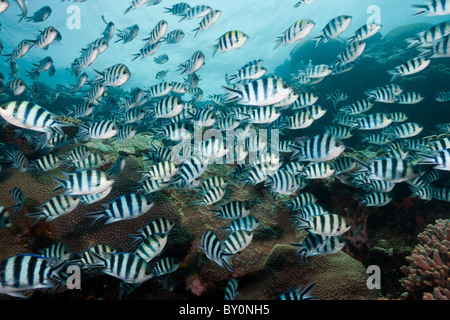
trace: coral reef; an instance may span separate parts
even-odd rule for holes
[[[450,276],[449,272],[450,266],[450,220],[439,219],[432,225],[428,225],[424,232],[417,235],[420,242],[406,259],[409,263],[409,266],[404,266],[400,269],[405,273],[406,277],[400,281],[407,291],[406,298],[417,297],[421,295],[424,300],[446,300],[450,299]]]

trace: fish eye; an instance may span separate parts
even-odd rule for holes
[[[110,181],[112,179],[110,177],[106,177],[106,181]]]
[[[335,145],[335,147],[339,147],[342,145],[338,142],[336,142]]]
[[[1,108],[2,110],[6,110],[7,108],[7,106],[6,105],[2,105]]]

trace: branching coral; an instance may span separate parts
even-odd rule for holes
[[[400,281],[409,293],[423,293],[423,299],[430,300],[446,300],[450,299],[450,275],[449,271],[450,267],[450,219],[444,220],[439,218],[434,225],[428,225],[424,232],[420,233],[418,237],[420,242],[406,259],[410,263],[409,267],[403,265],[402,271],[408,276]]]

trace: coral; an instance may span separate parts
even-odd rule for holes
[[[415,296],[422,295],[422,299],[445,300],[450,299],[450,275],[449,271],[450,265],[450,220],[439,219],[432,225],[428,225],[424,231],[418,235],[419,243],[412,252],[406,259],[410,264],[401,268],[407,277],[400,281],[410,295]]]
[[[366,270],[363,265],[346,254],[342,251],[332,255],[326,256],[319,255],[310,258],[301,265],[300,258],[296,254],[296,249],[288,245],[275,245],[264,262],[264,267],[261,271],[256,280],[246,286],[238,288],[245,299],[254,300],[264,299],[269,300],[273,299],[280,294],[301,285],[305,285],[316,281],[316,286],[312,294],[322,300],[369,300],[377,298],[377,293],[368,289],[366,285],[367,277]]]

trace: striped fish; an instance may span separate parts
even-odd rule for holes
[[[303,109],[303,111],[309,113],[314,120],[318,120],[319,119],[326,114],[327,110],[321,106],[319,105],[310,105]]]
[[[169,58],[167,54],[163,54],[159,55],[160,56],[154,58],[154,62],[158,64],[164,64],[168,62],[169,60]]]
[[[319,250],[324,247],[329,238],[328,236],[324,236],[319,234],[312,233],[308,233],[306,237],[303,240],[301,244],[294,243],[290,244],[299,248],[296,253],[301,259],[301,263],[308,258],[312,256],[316,255]]]
[[[119,131],[117,135],[112,138],[112,141],[116,141],[120,143],[126,141],[131,140],[137,133],[137,129],[131,125],[127,125],[127,126],[122,127]]]
[[[290,290],[279,295],[274,299],[276,300],[317,300],[318,298],[316,297],[311,295],[311,292],[314,288],[316,284],[317,283],[313,282],[312,283],[305,287],[301,285],[296,288]]]
[[[0,228],[7,228],[13,226],[13,222],[12,217],[10,213],[4,206],[0,204]]]
[[[185,33],[180,29],[176,29],[168,33],[161,41],[165,41],[167,45],[168,44],[174,44],[179,42],[185,37]]]
[[[417,57],[402,64],[396,67],[392,70],[388,71],[388,73],[392,75],[391,82],[397,79],[397,77],[401,76],[403,77],[409,75],[415,74],[419,72],[424,70],[430,64],[431,60],[425,58]]]
[[[90,152],[89,148],[85,145],[80,145],[72,149],[72,150],[67,157],[67,161],[77,162],[87,158],[90,154]]]
[[[369,179],[363,186],[363,189],[368,192],[381,192],[386,193],[392,191],[396,184],[395,182],[380,180]]]
[[[291,160],[306,161],[327,161],[332,160],[338,157],[345,149],[345,147],[339,139],[334,136],[327,133],[322,133],[324,134],[319,134],[305,141],[299,146],[290,146],[294,151],[291,157]]]
[[[143,48],[140,49],[138,53],[134,54],[133,53],[133,57],[132,61],[133,61],[139,58],[143,59],[152,55],[156,53],[160,47],[163,41],[162,42],[161,40],[154,43],[150,43],[146,44]]]
[[[77,77],[81,76],[82,72],[82,70],[88,67],[94,63],[100,53],[100,48],[97,46],[90,46],[85,50],[84,50],[79,58],[77,58],[72,62],[71,67],[71,72],[72,74],[77,76]]]
[[[9,102],[0,106],[0,115],[4,120],[13,125],[18,127],[50,134],[55,131],[62,135],[63,135],[62,128],[68,126],[72,126],[72,124],[60,122],[61,121],[56,120],[57,116],[39,105],[26,101],[17,100]]]
[[[90,247],[86,250],[81,252],[76,253],[69,258],[68,264],[73,265],[78,265],[81,269],[85,269],[97,266],[99,261],[98,256],[102,256],[106,259],[110,258],[110,256],[105,256],[104,253],[112,253],[117,252],[117,249],[109,245],[102,244],[98,244]]]
[[[430,46],[424,47],[419,49],[421,52],[419,57],[434,58],[450,57],[450,34],[440,39],[435,43]]]
[[[397,125],[393,127],[389,127],[387,131],[390,134],[396,137],[401,139],[410,138],[416,136],[421,133],[424,127],[421,125],[417,123],[413,122],[406,122],[408,123],[403,123],[399,125]]]
[[[373,107],[374,104],[370,101],[366,99],[360,99],[349,105],[342,107],[339,111],[349,115],[354,115],[363,113],[369,110]]]
[[[352,227],[347,224],[346,220],[337,214],[330,213],[321,215],[309,217],[307,219],[303,218],[299,218],[299,224],[294,228],[299,229],[304,229],[309,232],[327,236],[338,236],[343,234],[348,231]]]
[[[211,189],[215,187],[219,187],[224,188],[228,185],[228,183],[223,177],[219,176],[212,176],[202,181],[199,187],[200,191],[202,192],[206,192]]]
[[[162,82],[152,86],[145,90],[148,95],[152,98],[156,98],[164,96],[170,93],[170,92],[173,88],[173,84],[170,82]]]
[[[300,187],[295,176],[287,171],[283,170],[278,170],[274,175],[270,177],[266,184],[271,184],[271,192],[275,194],[290,195],[294,194],[298,189]]]
[[[406,92],[397,96],[397,103],[402,104],[416,104],[421,102],[424,98],[420,93],[416,92]]]
[[[223,219],[233,219],[242,218],[247,216],[250,214],[251,210],[252,209],[248,208],[246,203],[241,201],[230,201],[220,206],[220,209],[210,209],[211,213],[212,212],[216,214],[212,217],[215,218],[220,216]]]
[[[198,32],[203,31],[207,29],[217,22],[217,21],[220,17],[222,12],[219,10],[212,10],[204,16],[200,22],[198,27],[193,30],[191,30],[195,32],[194,38],[198,33]]]
[[[300,213],[296,214],[294,218],[290,221],[296,221],[297,217],[305,218],[309,218],[309,217],[321,215],[330,213],[329,211],[322,206],[316,203],[309,203],[304,206],[300,209]]]
[[[165,13],[169,13],[173,15],[181,16],[185,16],[187,12],[191,9],[191,6],[187,3],[183,2],[179,2],[181,3],[178,3],[169,8],[167,7],[163,8],[166,10]]]
[[[352,170],[356,167],[357,163],[353,158],[347,156],[343,156],[338,158],[331,163],[332,166],[335,171],[335,174],[339,174],[351,171]]]
[[[450,5],[447,0],[430,0],[429,4],[423,5],[413,5],[415,6],[412,6],[418,10],[413,16],[421,15],[424,14],[428,16],[437,16],[446,15],[450,14]]]
[[[410,187],[411,191],[413,191],[410,197],[418,197],[419,199],[429,201],[433,199],[433,196],[431,188],[427,186],[423,186],[425,187],[415,188]]]
[[[83,102],[72,106],[67,107],[68,113],[67,111],[67,116],[69,116],[75,118],[81,118],[86,117],[92,114],[96,105],[92,104],[89,100],[84,100]]]
[[[235,254],[242,251],[243,250],[250,244],[253,238],[254,233],[252,231],[244,230],[239,230],[229,234],[227,238],[222,242],[222,249],[225,254]]]
[[[227,268],[228,270],[232,271],[232,268],[228,260],[233,256],[224,252],[222,248],[222,243],[217,235],[211,230],[206,230],[202,235],[201,240],[201,244],[199,249],[203,251],[208,259],[216,263],[221,267]]]
[[[126,194],[114,199],[106,204],[101,205],[106,208],[105,210],[92,212],[87,214],[87,217],[95,219],[91,224],[92,226],[99,221],[106,218],[104,224],[108,224],[124,220],[134,219],[146,213],[153,207],[154,203],[145,198],[145,196],[134,193],[128,193]]]
[[[97,121],[93,122],[89,121],[84,124],[78,124],[79,130],[77,134],[80,137],[88,139],[108,139],[113,137],[118,134],[119,130],[117,126],[114,121],[108,120]]]
[[[370,194],[365,196],[362,200],[360,204],[368,207],[370,206],[374,206],[379,207],[387,205],[392,199],[393,198],[386,193],[382,192],[374,192]]]
[[[310,4],[314,2],[314,0],[302,0],[298,1],[293,7],[296,8],[302,6],[304,6]]]
[[[357,120],[358,130],[376,130],[384,128],[390,125],[393,121],[389,114],[383,113],[375,113],[373,114],[365,115],[365,116]]]
[[[446,149],[450,148],[450,137],[446,137],[436,140],[427,142],[427,147],[431,150],[433,151]]]
[[[443,201],[450,202],[450,188],[443,188],[431,187],[432,198],[438,200]]]
[[[188,60],[183,63],[178,66],[180,67],[176,70],[181,72],[181,74],[185,73],[193,76],[205,63],[205,56],[201,50],[196,50],[193,54]],[[181,93],[183,92],[178,92]]]
[[[253,231],[259,226],[260,222],[258,219],[252,216],[244,216],[246,217],[237,218],[233,220],[229,223],[229,225],[222,227],[221,228],[225,230],[225,234],[241,230],[252,231]]]
[[[9,162],[11,162],[11,167],[15,168],[19,170],[19,172],[25,172],[28,170],[29,166],[29,162],[28,160],[22,152],[21,150],[12,149],[12,150],[5,149],[4,152],[6,155],[5,160]]]
[[[43,257],[49,257],[47,258],[53,257],[60,261],[67,261],[70,257],[72,255],[72,251],[68,245],[64,243],[60,242],[54,242],[53,244],[45,248],[37,250],[38,253]]]
[[[328,22],[326,26],[322,30],[322,35],[315,38],[316,42],[316,48],[322,43],[326,43],[330,40],[335,38],[344,32],[349,26],[352,20],[352,17],[347,15],[342,15],[334,18]]]
[[[27,22],[42,22],[48,18],[51,15],[52,11],[51,7],[47,6],[45,6],[34,12],[32,16],[27,17],[24,13],[20,14],[21,18],[19,21],[19,22],[24,18],[25,18]]]
[[[407,161],[402,159],[394,158],[386,157],[388,158],[373,159],[369,161],[369,164],[366,164],[358,160],[358,164],[363,167],[362,171],[367,171],[370,173],[369,178],[372,179],[388,181],[393,182],[402,182],[411,180],[417,177],[419,173],[414,165]]]
[[[124,11],[124,15],[130,12],[131,11],[139,8],[146,4],[149,5],[148,0],[132,0],[130,6]]]
[[[15,216],[20,210],[23,204],[24,198],[23,194],[20,188],[18,187],[14,187],[14,188],[10,190],[10,195],[12,199],[15,203],[16,204],[10,207],[13,209],[14,209],[13,216]]]
[[[171,230],[174,227],[175,223],[169,219],[164,217],[160,217],[152,220],[134,234],[128,234],[128,236],[134,239],[132,246],[136,245],[136,244],[141,242],[152,235],[161,234],[168,235]]]
[[[124,44],[131,42],[134,38],[136,38],[138,34],[140,29],[138,25],[136,24],[126,28],[125,30],[118,30],[117,34],[118,38],[119,39],[115,41],[116,43],[122,41],[123,41],[123,45]]]
[[[214,46],[213,57],[217,51],[219,49],[222,53],[238,49],[242,47],[247,41],[249,37],[244,32],[236,30],[232,30],[225,33],[220,37],[216,40],[218,40],[218,44]]]
[[[397,95],[401,94],[403,90],[396,91],[395,92],[393,88],[384,87],[380,87],[382,88],[378,88],[365,92],[365,94],[369,96],[368,97],[369,100],[374,101],[385,103],[392,103],[396,102],[397,98]]]
[[[441,91],[436,94],[434,98],[435,98],[436,101],[441,102],[445,102],[450,101],[450,91]]]
[[[353,136],[352,131],[353,129],[348,127],[342,126],[333,126],[324,128],[324,129],[325,132],[334,136],[341,140],[343,140],[351,138]]]
[[[288,129],[293,130],[304,129],[312,125],[312,124],[315,120],[311,115],[310,113],[305,111],[306,112],[297,112],[293,115],[288,117]]]
[[[261,66],[257,65],[252,65],[254,66],[249,66],[238,70],[233,74],[229,75],[227,73],[225,76],[226,82],[229,83],[233,81],[235,81],[239,83],[243,83],[259,79],[260,78],[267,72],[267,69]]]
[[[110,67],[106,69],[102,72],[95,70],[95,72],[100,76],[94,82],[99,82],[106,86],[113,87],[119,87],[126,83],[129,79],[131,75],[130,71],[126,65],[120,63]]]
[[[384,145],[389,144],[391,140],[389,138],[387,135],[380,133],[375,133],[377,134],[363,135],[363,136],[362,142],[363,141],[373,144],[380,145]]]
[[[297,210],[301,210],[301,208],[307,205],[312,203],[316,203],[317,199],[317,197],[311,193],[307,192],[306,193],[302,193],[293,198],[288,201],[283,202],[283,203],[287,209]]]
[[[90,169],[98,169],[104,165],[107,161],[107,159],[102,155],[95,153],[90,153],[85,159],[75,162],[73,162],[71,166],[68,168],[74,168],[76,171]]]
[[[153,114],[153,118],[157,119],[164,118],[169,118],[174,117],[180,113],[186,105],[185,102],[176,96],[170,96],[162,99],[158,102],[156,104],[152,110]]]
[[[111,276],[119,279],[127,283],[134,284],[142,283],[152,278],[153,276],[151,266],[142,258],[136,254],[132,253],[105,252],[101,255],[94,253],[93,254],[100,262],[97,264],[103,267],[102,272]]]
[[[420,160],[416,163],[419,164],[434,164],[434,169],[439,170],[450,171],[450,149],[444,149],[442,150],[438,150],[434,151],[430,154],[422,153],[418,153],[420,156]]]
[[[152,30],[148,36],[148,37],[142,40],[147,41],[146,45],[151,44],[158,43],[156,42],[160,41],[166,32],[168,27],[168,23],[164,20],[160,20]]]
[[[225,300],[234,300],[236,296],[238,296],[240,295],[238,291],[237,293],[238,285],[238,280],[233,278],[228,281],[225,287],[224,301]]]
[[[72,196],[64,195],[58,195],[51,198],[43,204],[37,207],[38,212],[35,212],[26,214],[27,217],[34,218],[36,219],[33,224],[34,227],[41,221],[45,221],[49,222],[59,217],[69,213],[76,209],[81,202],[81,198]]]
[[[112,186],[103,191],[98,193],[86,195],[82,195],[81,198],[81,202],[83,205],[87,205],[95,203],[101,200],[102,200],[108,196],[112,189]]]
[[[201,201],[196,201],[195,203],[199,204],[199,208],[200,208],[204,205],[211,205],[216,203],[220,201],[224,196],[226,192],[226,189],[219,187],[215,187],[210,189],[203,194],[202,199]]]
[[[157,72],[155,76],[155,79],[162,79],[167,76],[167,75],[169,71],[170,70],[163,70],[158,72]]]
[[[139,171],[142,175],[142,180],[147,179],[158,180],[171,178],[175,176],[178,170],[178,168],[175,164],[175,163],[169,160],[165,160],[167,161],[162,161],[155,164],[151,166],[144,171]]]
[[[319,98],[316,94],[310,92],[306,92],[304,93],[300,93],[299,96],[295,102],[291,105],[291,109],[293,110],[305,108],[313,105],[317,102]]]
[[[347,40],[347,43],[350,43],[354,41],[362,41],[367,39],[375,35],[381,29],[381,25],[376,23],[367,23],[355,31],[354,35]]]
[[[49,288],[54,288],[55,284],[51,279],[57,275],[66,262],[58,262],[51,258],[45,258],[37,255],[29,254],[21,254],[7,258],[0,262],[0,293],[6,294],[13,297],[25,298],[22,292],[29,290]]]
[[[176,258],[170,257],[165,257],[157,261],[152,265],[151,270],[153,276],[158,277],[171,273],[172,273],[178,269],[181,264]]]
[[[167,242],[167,234],[157,233],[159,234],[153,234],[145,238],[133,252],[143,258],[146,262],[150,262],[154,258],[160,254],[164,248]]]
[[[243,84],[236,83],[233,88],[223,87],[227,92],[224,103],[228,103],[234,101],[241,105],[256,106],[266,106],[278,103],[286,99],[293,90],[292,88],[288,86],[284,80],[278,77],[268,77],[255,80],[249,83]]]
[[[19,59],[21,58],[34,46],[33,41],[29,40],[22,40],[14,49],[11,54],[4,55],[8,57],[5,62],[14,62]]]
[[[42,31],[40,33],[36,40],[33,41],[34,47],[35,48],[41,48],[45,50],[47,50],[50,44],[56,41],[60,42],[62,40],[62,36],[60,32],[55,28],[52,26],[48,27]]]
[[[181,20],[180,18],[180,22],[186,19],[188,20],[192,20],[192,19],[204,17],[212,11],[212,7],[205,5],[197,5],[195,6],[190,8],[183,14]]]
[[[434,43],[437,41],[450,34],[450,21],[446,21],[435,25],[418,34],[417,37],[406,39],[409,44],[407,48],[408,49],[420,46]]]
[[[284,31],[282,35],[276,39],[276,43],[274,49],[280,46],[284,46],[293,43],[297,42],[305,38],[312,30],[315,26],[315,22],[309,19],[303,19],[297,21],[291,25],[288,29]]]
[[[343,65],[354,62],[355,60],[359,58],[365,49],[366,47],[366,42],[362,41],[352,41],[338,56],[338,61],[333,64],[333,68],[338,68]]]
[[[54,178],[58,185],[49,192],[51,193],[57,191],[61,189],[68,189],[62,194],[66,195],[70,195],[74,196],[79,195],[89,195],[98,193],[103,191],[113,185],[115,179],[111,179],[105,172],[90,169],[86,170],[82,170],[72,173],[64,173],[65,180],[55,177]]]

